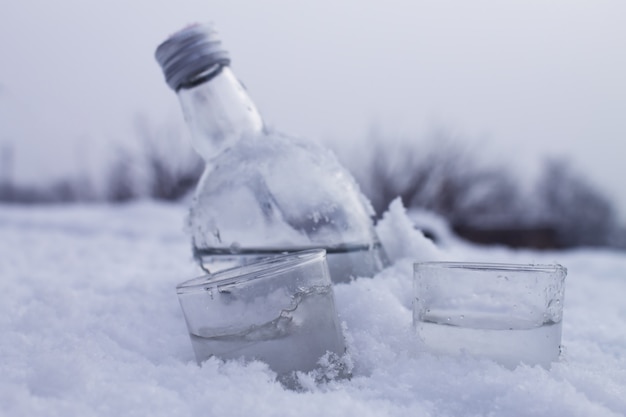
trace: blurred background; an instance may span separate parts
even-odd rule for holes
[[[268,123],[283,131],[320,141],[331,147],[354,174],[380,216],[394,197],[401,196],[417,224],[428,213],[442,219],[454,232],[469,240],[520,247],[557,248],[579,246],[626,247],[626,185],[622,160],[626,150],[626,3],[618,0],[420,1],[323,0],[295,2],[286,0],[152,1],[4,0],[0,20],[0,200],[5,203],[123,202],[150,198],[174,201],[188,196],[204,166],[191,150],[178,101],[166,84],[153,56],[156,46],[171,33],[192,22],[214,22],[233,58],[232,68],[246,85]]]

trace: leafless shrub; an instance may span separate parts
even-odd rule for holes
[[[31,204],[48,203],[63,203],[93,201],[95,198],[90,190],[91,188],[87,182],[74,179],[60,179],[47,184],[41,185],[17,184],[12,182],[0,184],[0,202],[7,203]]]
[[[444,132],[437,132],[428,141],[417,144],[405,141],[391,141],[394,145],[377,140],[370,167],[367,171],[370,176],[364,180],[368,185],[364,187],[379,214],[384,211],[392,200],[399,196],[406,207],[420,207],[437,213],[447,218],[451,224],[466,223],[504,222],[513,215],[517,215],[520,192],[517,183],[508,171],[500,167],[491,167],[479,164],[479,158],[471,150]]]
[[[204,162],[193,150],[180,131],[171,127],[162,127],[155,129],[143,119],[137,119],[136,127],[143,151],[143,159],[146,169],[146,176],[148,184],[148,196],[155,199],[164,200],[178,200],[188,193],[194,188],[204,169]]]
[[[552,225],[557,231],[560,240],[564,246],[605,246],[611,244],[611,240],[617,238],[614,232],[619,229],[617,215],[611,201],[572,167],[571,163],[563,159],[550,158],[545,161],[542,174],[537,184],[535,193],[537,202],[541,205],[543,215],[548,223]]]
[[[13,179],[13,147],[4,143],[0,149],[0,202],[29,204],[46,203],[55,203],[102,200],[117,203],[129,201],[139,198],[150,198],[173,201],[178,200],[193,189],[204,169],[204,163],[191,148],[189,142],[179,130],[171,125],[157,125],[140,116],[136,120],[136,137],[124,142],[124,145],[116,145],[110,162],[104,173],[103,191],[97,192],[90,178],[86,175],[29,185],[16,183]]]
[[[134,159],[129,151],[122,148],[118,148],[115,154],[116,155],[108,170],[106,181],[106,200],[117,203],[125,202],[139,197],[139,194],[136,183],[136,175],[133,169],[134,163]]]
[[[357,179],[380,216],[394,199],[400,195],[405,206],[427,209],[444,217],[457,232],[473,235],[476,241],[538,247],[609,246],[626,248],[626,229],[620,225],[611,201],[563,159],[550,159],[545,162],[542,174],[530,194],[522,190],[517,178],[505,167],[484,163],[476,152],[447,132],[438,130],[430,139],[417,142],[392,140],[381,135],[371,138],[371,157],[359,160]],[[13,155],[11,146],[3,146],[0,174],[0,202],[32,204],[104,200],[120,203],[142,197],[164,200],[178,200],[194,188],[204,168],[204,163],[191,148],[184,134],[172,126],[158,126],[139,117],[136,124],[139,149],[134,152],[129,149],[117,149],[106,175],[104,196],[98,196],[87,176],[35,185],[17,185],[12,178]]]
[[[586,246],[613,246],[626,247],[626,233],[619,224],[612,202],[563,159],[550,159],[545,162],[542,174],[530,194],[523,190],[518,179],[505,167],[481,163],[479,156],[452,136],[441,131],[435,133],[430,140],[414,142],[373,138],[374,148],[368,167],[358,179],[379,215],[385,211],[391,201],[399,196],[406,207],[414,207],[430,210],[444,217],[456,231],[469,239],[484,243],[499,243],[540,248]]]

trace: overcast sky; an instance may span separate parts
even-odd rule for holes
[[[545,154],[560,154],[572,157],[578,167],[614,196],[626,214],[626,168],[622,163],[626,148],[626,2],[620,0],[418,1],[319,0],[311,1],[278,0],[170,1],[3,0],[0,15],[0,141],[16,142],[16,176],[28,179],[41,175],[54,175],[94,163],[109,143],[127,140],[138,113],[156,125],[181,124],[180,108],[173,92],[167,89],[153,55],[154,49],[168,34],[193,21],[214,21],[232,57],[234,70],[245,83],[267,120],[285,131],[358,147],[372,127],[391,135],[421,136],[435,127],[445,127],[505,161],[530,168]]]

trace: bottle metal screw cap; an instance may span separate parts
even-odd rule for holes
[[[230,65],[230,58],[228,52],[222,47],[222,43],[215,30],[210,24],[196,24],[187,27],[175,33],[156,48],[155,56],[164,73],[167,84],[176,91],[193,79],[216,65]]]

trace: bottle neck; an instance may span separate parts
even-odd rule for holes
[[[208,80],[187,88],[178,89],[178,95],[187,124],[191,131],[192,146],[207,161],[211,160],[243,137],[257,135],[263,131],[263,121],[255,105],[248,95],[244,87],[228,66],[224,66],[217,74]]]

